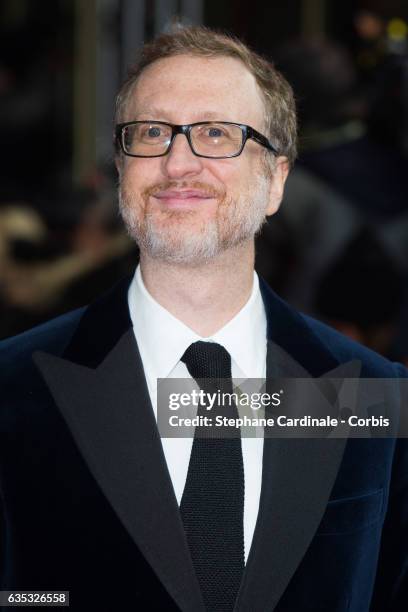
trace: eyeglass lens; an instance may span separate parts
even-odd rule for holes
[[[211,157],[230,156],[239,152],[242,145],[243,134],[240,126],[217,122],[207,124],[196,124],[191,129],[190,135],[193,151],[199,155]],[[160,155],[166,152],[171,141],[172,129],[169,125],[150,122],[142,122],[124,126],[123,141],[125,151],[130,154],[149,157]]]

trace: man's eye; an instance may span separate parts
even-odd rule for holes
[[[157,126],[153,126],[153,127],[148,128],[147,132],[147,136],[151,137],[152,138],[160,137],[161,133],[161,128]]]
[[[224,136],[225,136],[225,134],[223,130],[217,127],[209,127],[207,131],[207,135],[212,138],[218,138]]]

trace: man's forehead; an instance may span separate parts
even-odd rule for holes
[[[185,55],[181,55],[158,60],[144,70],[140,76],[129,101],[129,111],[132,115],[131,119],[135,119],[137,115],[148,115],[151,111],[159,112],[165,121],[165,114],[181,113],[186,112],[190,116],[194,115],[197,120],[204,120],[203,113],[207,119],[229,119],[243,122],[248,119],[257,120],[263,118],[263,105],[258,86],[254,77],[240,60],[228,57],[209,58]]]

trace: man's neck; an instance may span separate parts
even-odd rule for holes
[[[253,285],[254,255],[254,246],[252,242],[240,245],[221,254],[218,258],[199,266],[192,266],[166,263],[141,254],[140,265],[143,281],[150,295],[163,307],[202,337],[207,337],[217,332],[238,313],[249,299]]]

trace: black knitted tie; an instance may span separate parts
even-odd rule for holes
[[[199,428],[196,428],[189,465],[186,483],[181,502],[180,509],[194,565],[206,607],[208,612],[232,612],[241,581],[244,567],[244,544],[243,521],[244,499],[244,475],[240,431],[235,429],[234,438],[226,439],[203,438],[198,436]],[[182,358],[190,374],[204,391],[213,393],[218,389],[224,393],[232,393],[231,360],[229,353],[219,344],[199,341],[193,344],[187,349]],[[223,406],[217,406],[211,411],[206,411],[204,406],[198,406],[198,415],[214,416],[214,409],[219,414],[238,417],[237,409],[235,405],[227,411]]]

